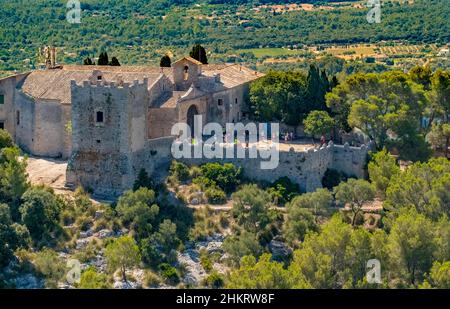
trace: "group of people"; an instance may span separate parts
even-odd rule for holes
[[[294,139],[294,132],[292,131],[290,132],[284,132],[284,141],[286,142],[295,140]]]

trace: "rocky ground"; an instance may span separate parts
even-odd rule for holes
[[[70,192],[65,186],[66,177],[67,161],[53,159],[33,157],[27,157],[27,170],[28,177],[31,183],[35,185],[43,184],[48,186],[54,189],[58,193],[62,194],[66,194]]]
[[[199,286],[208,275],[200,263],[200,251],[204,249],[210,255],[216,253],[220,253],[222,257],[219,262],[214,263],[213,267],[215,271],[221,274],[226,274],[229,269],[223,263],[227,257],[222,248],[222,246],[225,236],[220,234],[216,234],[206,238],[205,241],[201,241],[194,243],[187,243],[184,251],[178,253],[178,259],[179,263],[184,265],[186,272],[182,282],[189,286]]]
[[[185,250],[182,252],[178,252],[178,261],[185,269],[184,275],[181,282],[188,286],[200,286],[208,274],[203,268],[200,262],[200,250],[205,249],[208,253],[217,252],[223,253],[221,247],[224,239],[224,235],[216,234],[201,242],[189,242],[185,244]],[[33,157],[27,157],[28,162],[27,171],[30,182],[35,185],[42,184],[46,185],[54,189],[56,193],[71,196],[73,192],[69,190],[65,187],[65,182],[67,162],[62,160]],[[77,252],[83,251],[89,246],[100,242],[111,237],[115,238],[127,233],[128,231],[124,230],[116,232],[106,229],[96,232],[91,229],[79,233],[74,250],[63,252],[58,252],[60,258],[66,263],[69,259],[73,259]],[[17,288],[43,288],[45,282],[32,274],[14,274],[14,264],[7,271],[14,279],[9,283],[13,283]],[[128,274],[131,279],[126,284],[118,274],[114,275],[114,280],[113,287],[119,289],[136,288],[140,288],[144,286],[144,269],[132,269]],[[100,250],[95,253],[95,256],[80,264],[81,271],[91,266],[95,267],[99,272],[107,272],[107,264],[104,255],[104,250]],[[213,267],[218,273],[226,273],[227,267],[220,263],[215,263]],[[74,286],[65,282],[60,282],[59,288],[73,288]],[[155,288],[172,288],[163,283]],[[100,219],[102,214],[99,212],[95,214],[94,220]],[[71,229],[71,226],[65,226],[64,229]],[[226,205],[224,208],[229,209],[230,205]]]

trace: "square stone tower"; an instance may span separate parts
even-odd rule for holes
[[[109,82],[102,80],[101,72],[94,72],[93,76],[90,81],[84,81],[81,85],[77,85],[75,81],[71,81],[72,113],[72,154],[68,162],[67,177],[67,185],[75,186],[82,185],[85,189],[90,189],[98,196],[116,196],[126,189],[132,187],[135,174],[132,167],[132,161],[133,151],[137,151],[144,146],[145,141],[146,123],[145,117],[136,117],[136,115],[144,115],[148,104],[148,80],[144,79],[143,84],[136,81],[131,84],[120,82]]]

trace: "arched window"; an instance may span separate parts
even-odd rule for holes
[[[188,80],[189,76],[189,71],[188,73],[189,69],[189,68],[186,64],[184,67],[184,80]]]
[[[195,115],[198,115],[198,111],[195,105],[191,105],[188,110],[187,113],[187,124],[190,128],[191,132],[191,137],[194,137],[195,124],[194,119],[195,121]]]

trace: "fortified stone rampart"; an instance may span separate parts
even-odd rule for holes
[[[299,184],[301,191],[310,192],[322,187],[321,181],[327,169],[335,169],[345,173],[350,176],[364,177],[364,169],[366,164],[368,149],[365,145],[358,147],[349,147],[348,144],[344,145],[334,145],[331,141],[329,144],[318,149],[310,149],[305,152],[297,152],[293,150],[279,152],[279,165],[274,169],[261,169],[261,162],[268,159],[256,158],[252,159],[248,157],[249,149],[245,149],[246,153],[245,158],[202,159],[181,159],[181,161],[188,165],[199,165],[209,162],[232,163],[243,168],[244,176],[250,179],[262,181],[272,182],[281,177],[287,176],[293,181]]]
[[[334,169],[359,178],[364,177],[368,148],[364,145],[360,147],[351,147],[347,145],[335,145],[331,142],[321,148],[300,152],[292,150],[279,152],[279,165],[273,169],[261,169],[261,162],[269,159],[255,158],[249,158],[250,149],[245,149],[245,158],[236,158],[210,159],[204,157],[200,158],[183,158],[178,160],[190,166],[204,164],[209,162],[232,163],[242,168],[245,177],[252,180],[272,182],[281,177],[287,176],[293,181],[299,184],[301,191],[310,192],[322,187],[321,181],[327,169]],[[90,183],[96,194],[100,196],[119,196],[124,190],[131,189],[140,169],[144,168],[151,177],[158,181],[166,173],[170,163],[173,159],[171,149],[175,137],[163,137],[155,139],[147,140],[141,149],[131,152],[129,156],[117,152],[106,155],[94,151],[78,153],[76,158],[72,159],[70,164],[77,164],[77,175],[83,177],[83,171],[86,178],[77,179],[85,184]],[[236,146],[228,146],[233,148],[236,154]],[[93,173],[99,176],[93,178]]]

